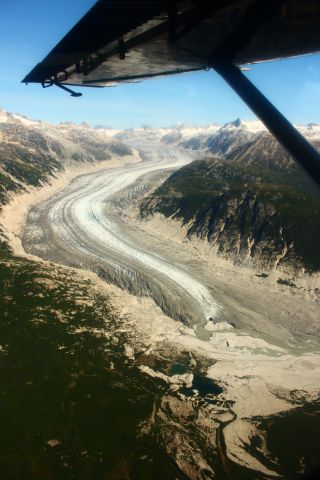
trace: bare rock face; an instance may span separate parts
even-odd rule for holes
[[[217,432],[225,424],[233,420],[233,416],[227,408],[205,402],[198,396],[187,397],[179,393],[169,393],[161,398],[158,408],[154,416],[151,427],[144,432],[155,436],[158,443],[186,476],[193,480],[206,480],[216,478],[217,465],[221,460],[217,458],[221,453]]]

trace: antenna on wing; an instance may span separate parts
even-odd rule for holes
[[[82,93],[78,92],[76,92],[65,86],[57,82],[56,82],[53,84],[60,88],[66,91],[71,94],[72,97],[78,97],[82,96]]]

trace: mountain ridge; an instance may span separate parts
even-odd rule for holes
[[[254,175],[218,159],[204,159],[196,161],[174,173],[158,189],[142,200],[140,207],[140,219],[147,219],[159,213],[165,218],[179,221],[181,225],[188,227],[186,237],[189,241],[194,237],[206,241],[223,256],[237,263],[261,268],[272,269],[282,266],[296,270],[305,270],[310,273],[320,271],[320,257],[316,242],[317,234],[320,230],[320,197],[298,190],[294,186],[257,182]],[[201,183],[201,192],[198,191]]]
[[[187,226],[186,238],[191,241],[193,237],[208,242],[221,255],[237,263],[260,268],[273,269],[280,266],[286,269],[305,270],[309,273],[320,271],[320,255],[317,247],[317,240],[320,229],[320,193],[319,188],[277,141],[266,131],[249,132],[239,120],[221,129],[206,142],[205,146],[195,143],[192,147],[199,155],[200,159],[175,172],[159,187],[144,198],[139,205],[139,217],[146,220],[156,214],[180,222],[183,227]],[[313,139],[314,146],[320,149],[320,142]],[[182,142],[183,147],[191,146]],[[312,126],[312,131],[318,129]]]
[[[12,113],[0,108],[0,123],[23,124],[27,126],[38,128],[54,128],[58,131],[72,129],[86,131],[96,130],[103,136],[108,136],[121,139],[130,136],[140,135],[143,132],[153,133],[158,138],[162,141],[167,141],[171,135],[180,133],[183,140],[194,138],[199,135],[211,136],[217,133],[236,131],[253,133],[268,132],[268,130],[260,120],[247,120],[239,118],[222,124],[215,122],[203,125],[195,125],[184,122],[168,127],[153,127],[146,125],[125,129],[117,129],[111,126],[102,124],[92,126],[86,122],[76,123],[69,121],[62,121],[58,124],[54,124],[41,120],[32,119],[20,113]],[[305,125],[303,124],[294,124],[295,128],[308,139],[320,140],[320,124],[311,122]]]
[[[131,154],[132,150],[119,140],[112,138],[114,133],[108,130],[92,128],[85,124],[76,125],[67,123],[67,124],[52,125],[41,121],[32,120],[20,115],[10,113],[0,109],[0,205],[8,201],[11,194],[26,189],[30,186],[39,187],[55,176],[71,163],[87,164],[110,159],[112,155],[122,156]]]

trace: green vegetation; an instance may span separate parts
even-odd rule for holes
[[[29,185],[40,186],[42,181],[46,179],[46,175],[41,169],[27,163],[22,162],[17,159],[15,161],[11,160],[4,163],[4,167],[5,171],[16,178],[16,179]]]
[[[8,193],[11,192],[16,192],[20,188],[17,183],[12,180],[8,177],[4,175],[0,172],[0,206],[6,203],[8,197]]]
[[[0,256],[0,418],[1,426],[0,449],[0,475],[7,480],[62,479],[131,479],[184,478],[152,439],[139,436],[139,425],[150,416],[155,400],[165,387],[143,374],[124,357],[124,343],[128,340],[123,330],[123,319],[113,311],[108,299],[97,291],[90,281],[83,281],[71,271],[53,265],[41,264],[13,256],[3,241]]]
[[[125,143],[111,143],[109,147],[109,150],[111,154],[113,154],[122,156],[131,155],[132,153],[132,152],[131,148],[124,144]]]
[[[28,185],[39,186],[49,178],[56,170],[62,169],[62,166],[52,157],[46,154],[30,152],[26,149],[16,145],[13,147],[9,144],[0,145],[0,165],[2,168],[2,173],[0,170],[0,179],[1,183],[0,192],[0,204],[4,203],[9,193],[14,191],[23,190]]]
[[[297,472],[311,474],[315,471],[319,472],[319,455],[320,403],[315,403],[302,406],[285,413],[263,419],[257,419],[257,426],[265,433],[266,439],[266,446],[272,457],[278,459],[277,471],[286,478],[294,479],[297,478]],[[254,453],[259,457],[265,458],[257,448]],[[257,447],[261,447],[259,438],[256,438],[254,442]],[[319,477],[309,475],[314,479]]]

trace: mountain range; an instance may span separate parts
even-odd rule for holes
[[[146,219],[158,212],[168,218],[173,218],[188,226],[187,236],[190,240],[194,236],[210,243],[221,254],[237,262],[269,268],[282,266],[314,272],[320,270],[320,254],[316,246],[320,228],[320,198],[319,189],[259,121],[244,121],[239,119],[221,126],[217,124],[201,127],[182,124],[168,128],[154,128],[147,126],[121,131],[107,127],[92,127],[85,123],[79,125],[67,122],[53,125],[0,110],[0,204],[4,204],[10,197],[11,193],[27,189],[29,185],[40,186],[64,169],[70,162],[89,163],[110,159],[112,155],[128,155],[134,146],[145,143],[159,142],[194,151],[198,160],[174,173],[156,190],[145,197],[140,204],[140,217]],[[316,148],[320,148],[320,126],[315,124],[296,127]]]
[[[215,140],[225,140],[225,148],[221,148],[221,153],[225,154],[230,141],[234,142],[237,137],[239,144],[254,139],[256,136],[264,133],[270,135],[263,123],[258,120],[246,121],[237,118],[235,121],[221,125],[215,123],[205,126],[194,126],[186,124],[181,124],[166,128],[154,128],[147,126],[125,130],[116,133],[115,137],[127,142],[134,141],[160,141],[167,144],[179,145],[185,148],[197,150],[213,150],[216,144]],[[298,131],[311,141],[320,142],[320,125],[311,123],[307,125],[295,125]]]

